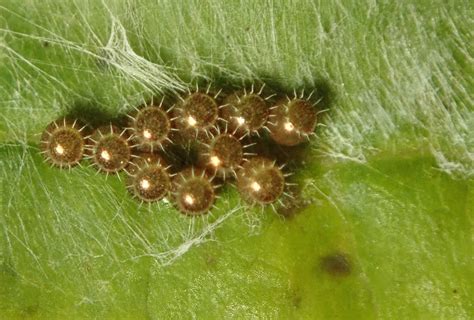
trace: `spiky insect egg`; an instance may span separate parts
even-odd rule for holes
[[[250,204],[258,204],[262,205],[271,204],[278,200],[284,192],[285,184],[285,177],[282,171],[272,160],[261,157],[253,158],[243,164],[237,175],[237,188],[243,199]]]
[[[163,146],[171,141],[169,138],[169,134],[171,130],[171,123],[170,118],[168,115],[168,111],[163,110],[161,101],[160,106],[151,105],[137,110],[133,115],[129,115],[130,121],[130,129],[132,138],[140,150],[153,152],[154,150],[159,149],[165,150]]]
[[[281,101],[273,107],[268,124],[270,130],[270,134],[274,141],[281,145],[290,146],[297,145],[307,140],[311,134],[314,134],[314,130],[316,126],[317,118],[317,113],[313,105],[309,101],[298,98],[288,99],[286,101]]]
[[[231,132],[238,132],[241,134],[255,134],[259,135],[259,130],[265,127],[270,111],[266,99],[270,98],[271,96],[264,98],[261,95],[263,89],[262,85],[262,89],[255,94],[253,88],[248,94],[247,91],[230,95],[225,99],[223,107],[221,111],[222,118],[226,121]]]
[[[121,130],[110,124],[111,125],[101,127],[95,130],[95,131],[90,138],[91,143],[89,147],[91,154],[90,158],[92,159],[94,165],[101,171],[108,173],[112,173],[117,172],[125,168],[129,163],[131,156],[131,149],[129,143],[129,137],[126,136],[125,130]]]
[[[165,164],[159,157],[154,157],[152,153],[151,155],[143,155],[143,158],[139,158],[131,163],[136,167],[131,173],[128,182],[128,188],[131,193],[142,201],[151,202],[160,200],[167,196],[171,187],[171,177]]]
[[[56,166],[61,167],[70,167],[78,164],[83,157],[85,144],[83,131],[87,127],[82,125],[76,120],[73,121],[63,118],[50,123],[43,132],[40,145],[41,151],[47,161]]]
[[[202,165],[220,177],[225,179],[229,174],[236,175],[236,172],[246,156],[251,154],[243,151],[243,150],[252,144],[243,146],[240,139],[229,133],[219,133],[215,137],[211,138],[209,144],[207,144],[205,150],[201,152],[201,157],[200,164]]]
[[[216,197],[215,190],[216,187],[213,185],[211,180],[203,170],[192,167],[185,170],[177,174],[173,181],[173,193],[175,202],[178,209],[184,214],[192,216],[201,215],[209,212],[213,205]]]
[[[216,96],[211,96],[207,91],[206,93],[200,92],[189,93],[189,96],[183,99],[181,103],[176,107],[175,115],[177,122],[177,127],[186,138],[193,138],[198,136],[200,132],[207,132],[215,126],[219,115],[219,107],[216,101],[217,94]]]

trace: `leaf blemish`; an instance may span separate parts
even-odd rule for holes
[[[343,253],[336,253],[324,256],[320,260],[320,266],[323,271],[334,277],[345,277],[350,275],[352,271],[352,265],[347,255]]]

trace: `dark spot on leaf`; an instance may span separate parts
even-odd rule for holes
[[[302,308],[301,307],[301,306],[303,298],[301,290],[297,287],[290,287],[287,292],[286,296],[290,305],[296,309]]]
[[[39,307],[36,303],[35,305],[31,305],[24,308],[22,313],[27,317],[29,317],[33,316],[38,313],[39,309]]]
[[[295,294],[293,297],[292,302],[294,307],[296,308],[300,308],[301,306],[302,300],[302,296],[299,294]]]
[[[217,263],[217,259],[214,255],[208,254],[204,256],[205,264],[209,267],[215,267]]]
[[[320,262],[320,266],[323,271],[335,277],[343,277],[347,276],[351,273],[352,269],[351,263],[346,255],[342,253],[336,253],[328,255],[321,258]]]
[[[459,293],[458,292],[457,289],[453,289],[452,293],[453,292],[455,294]]]

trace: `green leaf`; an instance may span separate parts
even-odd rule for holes
[[[0,318],[72,319],[97,318],[167,318],[390,319],[469,319],[472,315],[473,272],[472,268],[474,185],[472,88],[468,3],[401,3],[285,1],[102,1],[4,1],[0,6],[0,170],[1,174],[0,247]],[[38,151],[39,134],[48,123],[66,113],[90,119],[115,117],[155,94],[174,96],[194,82],[209,79],[217,86],[241,85],[243,81],[265,81],[275,90],[291,93],[293,88],[314,90],[320,99],[321,123],[316,137],[303,151],[287,154],[302,194],[297,207],[285,216],[243,205],[232,185],[226,188],[211,215],[193,219],[179,214],[169,202],[142,206],[129,196],[120,177],[106,177],[85,166],[63,171],[46,165]]]

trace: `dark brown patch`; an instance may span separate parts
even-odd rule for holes
[[[341,253],[333,253],[335,254],[326,255],[320,259],[320,266],[323,271],[335,277],[345,277],[351,274],[352,270],[352,266],[350,260],[345,254]]]

